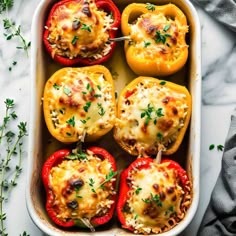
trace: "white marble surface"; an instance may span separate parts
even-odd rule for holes
[[[196,235],[197,230],[210,198],[210,195],[216,181],[221,165],[222,152],[215,150],[209,151],[209,144],[224,144],[230,122],[230,116],[236,106],[236,52],[235,45],[236,39],[235,34],[222,26],[196,6],[199,16],[202,28],[202,105],[201,138],[200,194],[199,206],[196,214],[192,222],[181,235]],[[29,105],[30,59],[25,56],[24,52],[14,48],[19,45],[17,40],[6,41],[2,36],[3,30],[1,16],[0,59],[0,113],[2,118],[4,107],[3,101],[7,98],[13,98],[17,106],[16,111],[20,120],[29,122]],[[26,209],[25,196],[27,164],[27,149],[28,141],[26,137],[24,145],[23,172],[19,179],[17,187],[13,190],[8,202],[4,203],[4,209],[7,214],[6,226],[9,236],[21,235],[24,231],[33,236],[40,236],[44,234],[33,224]],[[22,31],[25,37],[30,40],[30,30],[32,17],[35,9],[40,0],[20,0],[15,1],[13,10],[9,12],[9,17],[13,17],[17,23],[22,25]],[[7,69],[15,59],[17,63],[11,72]]]

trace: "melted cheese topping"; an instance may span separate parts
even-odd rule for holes
[[[185,42],[185,35],[188,31],[188,26],[180,24],[177,19],[173,19],[167,16],[161,12],[157,12],[153,13],[147,13],[140,16],[135,23],[130,25],[131,31],[130,33],[132,42],[136,49],[136,57],[144,59],[153,59],[162,61],[175,61],[181,55],[183,48],[188,47]]]
[[[152,163],[149,169],[133,170],[130,172],[128,178],[132,185],[131,189],[128,193],[129,199],[128,197],[126,208],[127,209],[124,213],[126,220],[128,226],[133,227],[135,233],[159,233],[166,229],[174,226],[172,218],[184,217],[182,215],[183,210],[181,205],[183,200],[184,192],[178,182],[179,181],[177,173],[172,169],[168,169],[166,163],[160,164]]]
[[[78,57],[97,59],[102,57],[109,53],[111,49],[111,47],[108,41],[109,35],[109,31],[111,28],[113,21],[110,15],[103,11],[97,8],[95,1],[86,1],[82,0],[80,1],[71,1],[62,5],[57,8],[53,14],[50,27],[48,28],[49,32],[48,40],[53,48],[53,55],[57,54],[61,56],[65,56],[72,59]]]
[[[147,80],[142,81],[131,91],[133,93],[127,98],[122,96],[120,116],[115,125],[115,138],[123,143],[121,144],[128,147],[128,149],[135,150],[140,154],[144,152],[149,155],[156,155],[160,149],[165,151],[168,146],[172,144],[177,139],[179,132],[184,125],[184,123],[188,110],[186,95],[172,89],[164,85],[162,86]]]
[[[107,159],[102,160],[92,153],[93,152],[87,151],[87,158],[82,160],[69,160],[65,159],[61,164],[52,168],[50,172],[50,190],[53,197],[51,205],[57,214],[57,216],[60,220],[65,221],[72,219],[87,219],[90,221],[93,217],[105,215],[114,202],[110,197],[115,194],[112,182],[116,180],[113,178],[102,187],[101,186],[112,168]]]
[[[57,137],[66,138],[83,141],[86,135],[91,135],[95,134],[101,130],[108,130],[112,128],[114,124],[116,116],[115,115],[115,107],[112,95],[112,86],[109,82],[105,80],[103,74],[96,72],[79,72],[69,68],[62,76],[58,76],[57,80],[52,80],[55,82],[48,81],[49,84],[44,94],[47,99],[44,99],[44,106],[49,107],[51,118]]]

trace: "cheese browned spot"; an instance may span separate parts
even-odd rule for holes
[[[49,31],[48,40],[50,43],[53,50],[52,55],[53,57],[56,54],[62,56],[72,59],[76,57],[95,59],[101,58],[110,52],[111,46],[108,40],[109,38],[109,31],[113,22],[112,16],[104,11],[97,8],[95,1],[86,1],[83,0],[79,1],[71,1],[57,8],[54,13],[51,20],[51,24],[48,28]]]
[[[112,183],[116,179],[113,178],[102,187],[101,186],[112,168],[110,162],[106,159],[102,160],[90,151],[88,150],[86,159],[74,160],[65,159],[61,164],[52,168],[50,172],[49,182],[51,194],[53,196],[51,204],[57,215],[57,218],[65,222],[71,219],[88,219],[89,221],[94,217],[102,216],[106,214],[114,202],[111,198],[116,193]]]
[[[188,47],[183,39],[188,31],[188,25],[182,25],[177,19],[173,19],[169,16],[160,11],[160,12],[142,14],[133,24],[130,24],[130,34],[132,42],[132,45],[135,45],[136,51],[135,57],[145,59],[153,59],[162,61],[175,61],[181,54],[184,48]]]
[[[97,132],[108,132],[114,125],[116,116],[115,113],[115,105],[113,99],[113,85],[106,80],[102,72],[90,71],[80,71],[73,68],[67,68],[64,72],[52,80],[48,80],[44,93],[44,112],[47,117],[48,126],[52,129],[55,137],[63,142],[67,142],[68,139],[71,142],[80,141],[84,141],[86,135],[89,136],[96,135]]]
[[[168,163],[158,164],[153,162],[148,169],[143,169],[139,170],[135,169],[129,172],[128,180],[131,187],[128,193],[128,199],[125,205],[124,212],[125,219],[127,226],[134,228],[134,232],[146,234],[153,233],[160,233],[168,230],[176,225],[184,216],[186,210],[190,204],[189,198],[190,192],[186,193],[179,183],[179,178],[177,172],[173,169],[168,169]]]
[[[133,150],[140,154],[144,152],[149,155],[156,155],[160,149],[164,151],[167,149],[175,142],[178,137],[180,131],[184,124],[188,111],[188,103],[186,94],[180,92],[170,87],[163,85],[163,86],[156,82],[146,79],[136,85],[135,88],[133,86],[131,95],[126,98],[125,96],[120,96],[120,114],[115,125],[115,137],[122,145],[127,147],[128,150]]]

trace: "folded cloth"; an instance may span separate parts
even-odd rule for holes
[[[212,193],[210,201],[201,223],[200,227],[198,231],[197,236],[236,236],[236,111],[231,117],[231,122],[230,126],[224,147],[224,150],[222,160],[222,167],[215,186]]]
[[[236,0],[191,0],[196,3],[212,16],[220,22],[227,26],[230,29],[236,32]]]

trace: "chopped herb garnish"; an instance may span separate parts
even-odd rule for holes
[[[95,182],[92,178],[89,178],[89,186],[93,187],[93,186]]]
[[[147,126],[150,120],[154,119],[154,124],[158,123],[157,122],[157,118],[165,115],[162,112],[162,108],[158,108],[157,110],[153,109],[155,108],[149,104],[148,105],[147,109],[143,109],[143,112],[141,114],[141,118],[144,118],[145,116],[145,121],[144,125]],[[154,111],[156,116],[154,117],[152,117],[152,114]]]
[[[156,115],[159,117],[160,117],[164,116],[163,112],[162,114],[163,110],[162,108],[158,108],[156,111]]]
[[[55,83],[54,82],[53,87],[54,89],[59,90],[61,86],[60,86]]]
[[[153,108],[149,103],[147,109],[143,109],[145,110],[141,113],[141,118],[142,118],[146,117],[145,121],[145,125],[148,125],[149,121],[153,118],[151,118],[151,114],[154,110],[154,106]]]
[[[146,9],[153,11],[155,10],[155,5],[150,3],[146,3]]]
[[[135,220],[138,218],[138,214],[137,213],[134,217],[134,221]]]
[[[143,189],[139,187],[135,190],[135,194],[138,195],[139,193],[139,192]]]
[[[91,88],[89,82],[86,87],[87,90],[91,90],[89,89]]]
[[[100,94],[94,94],[94,98],[95,96],[97,98],[103,96]]]
[[[71,42],[72,45],[75,45],[79,38],[77,37],[79,36],[74,36]]]
[[[97,105],[99,110],[98,113],[101,117],[102,116],[106,113],[105,112],[104,108],[103,108],[101,103],[98,103]]]
[[[151,193],[150,192],[150,197],[145,199],[141,199],[146,203],[151,203],[149,204],[156,203],[157,206],[162,207],[162,203],[158,194],[155,195],[155,196]]]
[[[95,189],[94,188],[95,181],[91,178],[89,178],[89,186],[92,187],[92,189],[91,187],[92,192],[96,193]]]
[[[89,112],[88,111],[91,105],[91,101],[87,102],[83,108],[85,112]]]
[[[165,211],[165,215],[170,214],[168,213],[173,213],[174,211],[174,206],[170,206],[166,212]]]
[[[88,117],[87,118],[83,120],[79,120],[84,124],[86,124],[86,122],[90,119],[92,118]]]
[[[81,29],[82,30],[88,30],[86,31],[91,32],[91,27],[86,24],[83,23]]]
[[[157,138],[161,141],[163,140],[163,135],[162,134],[158,132],[157,134]]]
[[[66,156],[65,158],[71,160],[83,160],[87,159],[87,154],[81,151],[78,153],[72,153]]]
[[[86,88],[89,92],[93,92],[94,90],[89,83],[88,83],[86,87]]]
[[[97,87],[101,92],[101,86],[99,85],[97,85]]]
[[[158,84],[163,85],[167,84],[166,83],[166,81],[162,81]]]
[[[74,116],[72,117],[68,120],[67,119],[66,123],[74,127],[75,125],[75,117]]]
[[[63,90],[66,95],[70,96],[71,94],[71,92],[69,88],[65,87],[64,88]]]
[[[151,45],[151,42],[144,42],[144,47],[146,48]]]
[[[72,136],[73,135],[69,132],[66,132],[67,137],[68,136]]]
[[[169,29],[171,25],[169,24],[165,26],[163,30],[165,32],[167,32]]]
[[[99,187],[103,189],[105,184],[111,180],[116,174],[117,176],[117,171],[114,172],[113,170],[109,170],[111,171],[107,174],[109,175],[106,175],[105,180],[101,183]]]
[[[162,34],[159,30],[157,30],[155,36],[155,42],[157,43],[162,42],[164,45],[166,43],[166,39],[167,37],[171,37],[171,35],[166,33]]]

